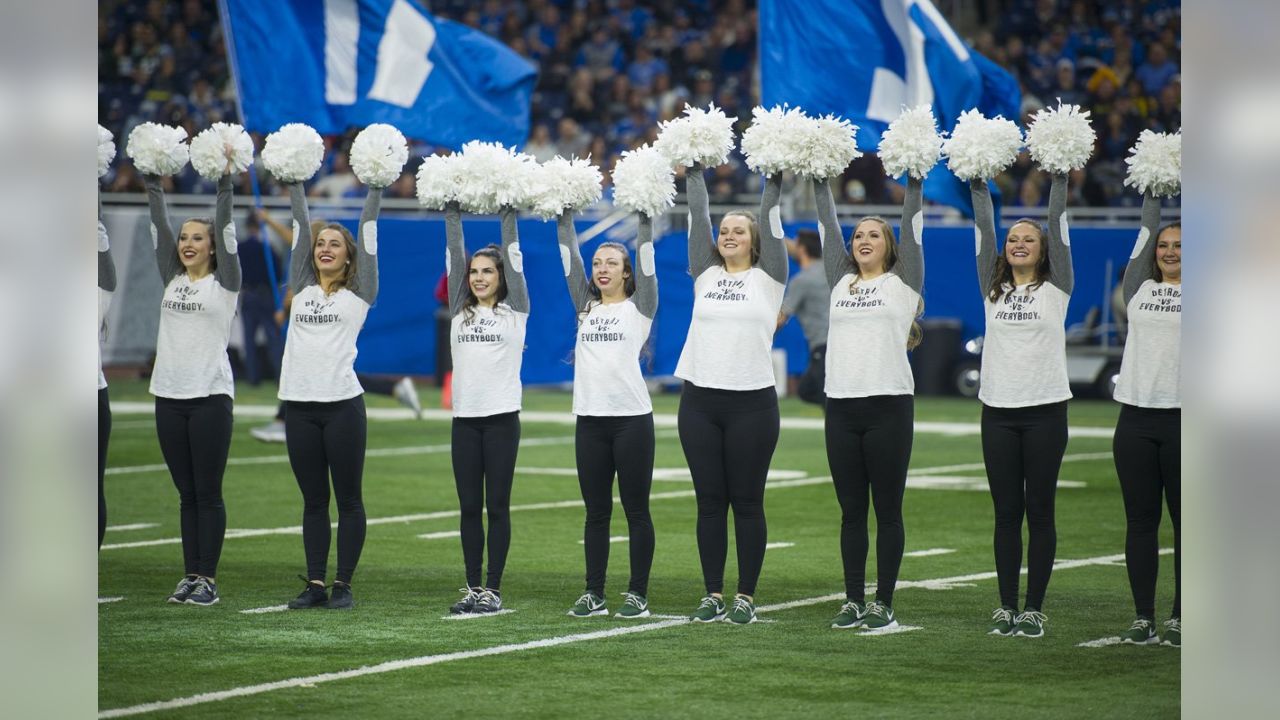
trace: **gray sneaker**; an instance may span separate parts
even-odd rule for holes
[[[415,414],[416,419],[422,420],[422,409],[415,385],[410,377],[407,376],[398,381],[393,390],[393,396],[398,402],[412,410]]]
[[[218,594],[216,584],[207,578],[199,578],[196,582],[193,590],[189,593],[185,599],[185,604],[205,606],[210,606],[219,602],[220,598]]]
[[[487,588],[480,591],[472,612],[479,614],[496,613],[502,609],[502,602],[500,594]]]
[[[196,589],[198,577],[194,575],[190,575],[182,578],[178,583],[174,591],[166,600],[170,603],[181,604],[185,602],[190,594]]]
[[[265,443],[284,443],[286,439],[285,423],[281,420],[274,420],[268,424],[250,429],[250,434],[253,438]]]

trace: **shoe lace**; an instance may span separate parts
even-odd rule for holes
[[[858,606],[855,601],[849,601],[841,606],[840,614],[848,613],[857,616],[860,614]]]
[[[754,610],[751,601],[744,597],[740,596],[735,598],[733,608],[734,613],[740,612],[749,614],[753,614]]]
[[[624,598],[624,605],[632,606],[638,609],[643,609],[646,603],[643,597],[629,592],[625,592],[621,594]]]
[[[1171,630],[1180,632],[1180,618],[1171,618],[1164,623],[1165,630]]]
[[[1047,619],[1046,615],[1038,611],[1025,611],[1018,616],[1018,622],[1031,621],[1038,625],[1043,625]]]
[[[887,612],[887,607],[878,601],[872,601],[866,605],[866,615],[874,615],[878,617],[885,617]]]
[[[470,599],[474,600],[479,594],[474,588],[468,587],[458,588],[458,592],[463,593],[463,599]]]
[[[1002,607],[997,609],[993,612],[992,619],[993,622],[1012,622],[1013,618],[1013,613],[1006,608]]]
[[[477,602],[479,604],[489,606],[496,606],[500,602],[497,595],[490,590],[486,589],[479,592]]]
[[[703,598],[698,608],[699,610],[709,608],[719,610],[717,599],[710,595]]]
[[[594,596],[588,592],[579,597],[575,604],[578,605],[583,605],[589,608],[593,608],[597,605],[594,601]]]
[[[1132,624],[1130,630],[1150,631],[1152,627],[1152,621],[1146,618],[1138,617]]]

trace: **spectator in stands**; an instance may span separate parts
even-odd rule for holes
[[[557,149],[551,138],[550,132],[546,124],[539,123],[535,126],[525,147],[524,151],[532,156],[540,163],[546,162],[557,155]]]
[[[333,199],[342,198],[350,191],[357,187],[358,182],[350,166],[347,152],[343,149],[333,153],[333,165],[332,172],[318,180],[311,188],[309,195],[313,197],[327,197]]]
[[[1154,97],[1158,96],[1163,88],[1179,74],[1178,66],[1168,58],[1167,49],[1160,43],[1151,44],[1149,55],[1146,62],[1141,64],[1134,73],[1134,77],[1141,83],[1143,90],[1147,96]]]

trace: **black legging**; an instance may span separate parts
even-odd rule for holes
[[[303,521],[303,541],[309,580],[325,581],[331,537],[330,506],[330,477],[338,511],[337,554],[336,581],[350,584],[361,554],[366,534],[366,515],[362,500],[362,479],[367,436],[367,421],[363,394],[350,399],[333,402],[286,402],[286,445],[291,466],[304,500]]]
[[[1001,605],[1017,608],[1022,557],[1022,522],[1025,515],[1029,529],[1026,609],[1042,610],[1044,597],[1052,570],[1056,549],[1056,536],[1054,503],[1059,471],[1068,438],[1066,401],[1044,405],[1015,408],[983,407],[981,425],[984,461],[995,511],[994,547]]]
[[[616,417],[582,416],[577,417],[575,450],[580,487],[586,510],[584,533],[587,590],[603,598],[610,546],[609,537],[613,503],[612,486],[616,472],[619,493],[628,524],[631,574],[628,591],[645,597],[655,546],[654,530],[649,510],[649,495],[651,490],[655,447],[653,417],[650,413],[645,415]]]
[[[679,408],[678,421],[681,444],[692,476],[698,507],[697,538],[706,591],[710,593],[722,593],[727,552],[727,512],[733,506],[738,564],[738,593],[753,596],[764,560],[767,539],[767,528],[763,504],[768,470],[779,435],[779,413],[776,390],[772,387],[748,391],[734,391],[702,388],[685,381]]]
[[[108,389],[104,387],[98,391],[98,547],[101,548],[104,538],[107,521],[107,509],[104,490],[104,480],[108,447],[111,430],[112,417],[110,409]]]
[[[195,399],[172,399],[159,397],[155,398],[155,415],[158,438],[162,453],[180,497],[180,520],[185,574],[215,577],[226,529],[226,513],[222,495],[222,483],[232,435],[232,398],[219,394]]]
[[[1122,404],[1113,442],[1114,462],[1122,491],[1127,519],[1126,546],[1126,561],[1136,614],[1151,618],[1155,618],[1155,598],[1159,559],[1158,532],[1162,514],[1161,497],[1163,493],[1174,529],[1175,555],[1175,594],[1171,616],[1180,618],[1180,432],[1180,409],[1149,409]]]
[[[874,505],[877,524],[877,600],[891,606],[904,549],[904,534],[902,506],[913,441],[913,395],[893,395],[848,399],[828,398],[825,426],[827,455],[837,496],[842,509],[841,546],[847,599],[863,602],[865,592],[866,559],[869,547],[867,519],[869,491]]]
[[[484,513],[488,515],[488,547],[489,563],[484,587],[499,591],[511,539],[510,502],[521,428],[518,411],[484,417],[454,418],[452,426],[452,462],[460,508],[460,530],[467,586],[480,587],[485,546]]]

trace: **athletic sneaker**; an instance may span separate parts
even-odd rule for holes
[[[583,618],[604,615],[608,615],[608,610],[604,599],[588,591],[578,598],[576,602],[568,612],[568,616]]]
[[[323,585],[318,584],[307,581],[305,578],[301,578],[306,582],[306,587],[296,598],[288,603],[288,609],[299,609],[322,608],[327,606],[328,598]]]
[[[459,601],[450,607],[450,614],[469,614],[473,612],[482,588],[475,588],[465,587],[458,590],[464,594]]]
[[[626,619],[636,619],[649,617],[650,613],[647,603],[647,597],[629,592],[624,592],[622,595],[624,599],[624,603],[622,607],[614,616]]]
[[[1008,606],[1002,606],[993,612],[988,634],[1004,636],[1013,636],[1014,630],[1016,609]]]
[[[726,606],[722,598],[710,595],[702,599],[697,609],[690,615],[690,619],[696,622],[713,622],[723,618],[726,611]]]
[[[352,609],[354,606],[354,602],[351,588],[349,584],[335,582],[331,590],[329,599],[326,606],[329,609]]]
[[[173,593],[168,597],[167,601],[171,603],[181,604],[185,602],[187,598],[195,589],[199,578],[194,575],[189,575],[182,578],[178,583]]]
[[[753,623],[757,621],[753,601],[744,596],[740,595],[735,597],[733,607],[725,617],[724,620],[730,623],[742,625]]]
[[[285,429],[285,425],[282,420],[276,419],[266,425],[255,427],[250,429],[250,435],[254,438],[262,442],[271,443],[284,443],[286,440]]]
[[[863,627],[869,630],[883,630],[899,627],[891,607],[878,601],[872,601],[866,605],[866,612],[863,621]]]
[[[485,588],[480,591],[474,606],[473,612],[478,614],[495,613],[502,609],[502,602],[500,594],[498,592]]]
[[[422,408],[413,381],[410,377],[406,376],[399,381],[394,387],[393,392],[393,397],[403,405],[413,410],[417,419],[422,419]]]
[[[185,599],[185,604],[208,606],[218,603],[220,599],[217,592],[217,588],[215,583],[206,578],[199,578],[195,583],[194,589],[189,593]]]
[[[1181,648],[1180,618],[1175,617],[1166,621],[1163,625],[1164,630],[1160,641],[1162,645]]]
[[[1120,635],[1122,643],[1142,645],[1159,643],[1160,641],[1156,634],[1153,619],[1146,617],[1138,616],[1127,631]]]
[[[831,621],[831,627],[837,629],[849,629],[861,627],[863,623],[863,619],[866,613],[866,605],[861,602],[850,600],[841,606],[840,613]]]
[[[1025,610],[1016,617],[1015,622],[1015,636],[1020,637],[1039,638],[1044,636],[1044,625],[1047,620],[1046,616],[1041,612],[1034,610]]]

